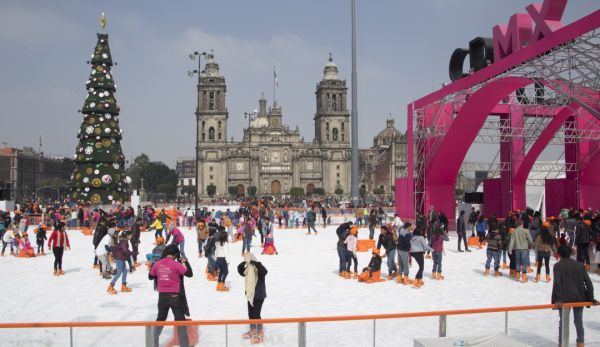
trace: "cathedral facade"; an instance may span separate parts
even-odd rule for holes
[[[198,183],[197,190],[198,196],[208,196],[208,186],[213,186],[217,195],[228,195],[234,186],[239,195],[246,195],[249,187],[256,187],[258,195],[275,195],[288,194],[292,188],[302,188],[306,194],[321,188],[326,194],[341,193],[346,194],[350,193],[351,169],[350,119],[347,105],[347,88],[345,80],[340,79],[337,68],[331,57],[325,67],[323,79],[316,86],[316,111],[314,116],[315,136],[313,142],[305,142],[297,128],[292,130],[284,123],[283,109],[275,103],[269,108],[263,95],[259,100],[259,110],[244,130],[241,142],[227,141],[228,113],[226,105],[226,82],[213,55],[209,54],[198,89],[197,132]]]

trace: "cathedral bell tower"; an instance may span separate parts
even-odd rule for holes
[[[316,85],[316,113],[314,117],[315,125],[315,136],[318,143],[322,146],[348,145],[350,141],[349,113],[347,107],[347,90],[346,81],[339,79],[338,70],[330,53],[329,61],[324,69],[324,78]]]
[[[207,57],[204,73],[201,77],[198,92],[198,102],[199,108],[197,111],[198,146],[223,145],[227,140],[227,127],[228,113],[225,102],[226,90],[225,78],[220,73],[218,64],[214,58],[212,51]]]

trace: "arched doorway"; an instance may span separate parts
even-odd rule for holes
[[[314,193],[315,188],[314,184],[311,183],[306,186],[306,194],[309,195]]]
[[[241,196],[245,196],[245,189],[244,185],[240,184],[237,187],[237,195],[241,197]]]
[[[281,185],[280,181],[276,180],[273,180],[271,184],[271,194],[274,195],[280,195],[281,193]]]

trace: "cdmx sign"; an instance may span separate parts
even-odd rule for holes
[[[469,41],[469,48],[456,48],[450,57],[449,70],[450,80],[455,81],[496,62],[516,52],[530,44],[550,35],[555,31],[563,27],[561,20],[568,0],[545,0],[543,4],[532,4],[526,7],[527,13],[517,13],[512,15],[507,24],[500,24],[493,27],[493,38],[477,37]],[[465,73],[463,67],[467,55],[469,57],[470,71]]]

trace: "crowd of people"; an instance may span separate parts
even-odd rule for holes
[[[183,210],[156,209],[149,205],[135,209],[118,207],[108,211],[83,205],[73,207],[25,205],[12,212],[0,210],[0,233],[2,240],[2,257],[8,249],[11,255],[26,257],[45,255],[45,244],[54,256],[53,275],[64,276],[62,261],[64,251],[71,248],[67,228],[90,227],[93,231],[94,266],[102,278],[109,281],[107,291],[110,295],[133,292],[127,284],[127,276],[141,266],[139,259],[140,232],[145,231],[153,232],[155,241],[152,252],[145,255],[151,279],[159,293],[157,320],[165,320],[169,309],[173,310],[176,320],[185,320],[189,315],[182,278],[194,276],[185,251],[186,237],[179,227],[195,228],[198,257],[207,259],[206,279],[217,283],[216,292],[228,292],[226,283],[233,244],[239,242],[244,261],[238,265],[238,273],[245,277],[249,319],[259,319],[266,292],[264,281],[267,270],[250,251],[254,238],[259,238],[261,253],[268,255],[280,254],[275,244],[274,228],[306,228],[306,235],[318,235],[317,222],[324,228],[331,223],[331,215],[324,206],[314,205],[305,209],[256,202],[242,204],[238,209],[210,210],[206,207],[195,211],[190,208]],[[540,213],[529,209],[511,212],[502,220],[493,215],[486,217],[474,208],[469,211],[460,211],[455,224],[458,252],[471,252],[470,246],[485,249],[486,258],[482,275],[500,277],[506,269],[510,277],[523,283],[529,282],[528,274],[534,272],[533,281],[552,281],[550,262],[555,257],[553,303],[570,302],[569,291],[573,290],[561,279],[576,275],[581,284],[578,301],[594,301],[593,290],[588,274],[592,263],[600,263],[600,214],[591,210],[565,210],[559,216],[542,219]],[[426,214],[417,214],[413,223],[402,221],[397,214],[390,220],[383,209],[360,207],[354,209],[354,218],[336,227],[339,274],[344,280],[353,278],[361,282],[372,283],[384,281],[381,271],[385,259],[389,280],[419,289],[424,285],[423,277],[426,258],[432,260],[431,280],[444,280],[443,263],[450,224],[446,216],[432,206]],[[361,241],[372,241],[371,257],[360,273],[357,252]],[[29,241],[27,215],[40,214],[42,220],[34,227],[37,249]],[[251,325],[244,337],[256,344],[264,340],[262,325]],[[579,341],[583,341],[583,329],[581,325],[581,310],[576,310],[575,319]],[[360,227],[368,227],[368,240],[358,240]],[[574,270],[574,265],[568,262],[573,253],[583,272]],[[185,345],[187,337],[184,330],[179,330],[181,346]],[[418,265],[412,279],[410,269],[413,262]],[[161,329],[157,329],[155,337],[157,342]],[[380,236],[374,238],[377,228]]]

